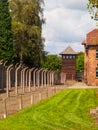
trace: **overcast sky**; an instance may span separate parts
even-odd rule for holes
[[[44,0],[45,4],[44,9],[44,16],[46,19],[46,24],[44,24],[43,29],[43,36],[45,39],[45,51],[48,51],[50,55],[51,54],[58,54],[62,51],[69,45],[77,52],[84,51],[84,48],[82,44],[81,46],[81,42],[85,39],[87,33],[93,29],[96,28],[96,25],[94,21],[90,18],[90,14],[89,14],[87,9],[86,8],[87,0]]]

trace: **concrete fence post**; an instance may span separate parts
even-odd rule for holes
[[[19,95],[19,109],[21,110],[23,107],[22,95]]]
[[[50,86],[52,86],[52,71],[50,71]]]
[[[18,80],[17,79],[18,75],[18,71],[21,67],[21,64],[19,64],[19,65],[15,70],[15,93],[17,96],[18,92]]]
[[[31,74],[34,69],[35,68],[31,68],[29,71],[29,93],[31,90]]]
[[[43,88],[44,84],[44,79],[43,81],[44,74],[44,70],[43,68],[41,75],[41,85]]]
[[[55,73],[56,72],[52,71],[52,87],[54,84],[54,77]]]
[[[39,79],[40,81],[39,77],[40,79],[39,73],[40,75],[40,70],[38,69],[37,73],[36,71],[37,82],[37,86],[39,89],[39,83],[40,85],[39,81],[40,83]]]
[[[23,71],[22,74],[23,74],[22,78],[23,78],[22,80],[23,84],[22,82],[23,87],[22,85],[23,91],[24,94],[25,92],[25,72],[27,68],[28,70],[28,67],[26,67],[21,71]]]
[[[42,97],[42,95],[40,91],[39,93],[39,101],[41,101]]]
[[[34,94],[31,93],[31,105],[34,104]]]
[[[21,67],[21,89],[23,86],[23,71],[25,67],[23,64]]]
[[[48,73],[48,69],[47,71],[46,77],[47,81],[46,86],[48,86],[49,80]]]
[[[36,68],[33,73],[33,81],[34,89],[36,89],[36,71],[39,69]]]
[[[44,85],[46,88],[47,84],[47,69],[45,69],[44,72]]]
[[[28,80],[29,76],[29,68],[26,72],[26,87],[28,87],[29,79]]]
[[[42,82],[42,77],[41,79],[40,72],[44,69],[42,68],[37,71],[38,77],[38,88]]]
[[[4,106],[4,110],[3,108],[4,112],[3,117],[6,118],[7,116],[7,110],[6,103],[6,99],[3,100]]]
[[[50,69],[47,73],[47,86],[50,86],[50,71],[51,73]]]
[[[11,87],[11,70],[13,69],[13,65],[11,68],[10,66],[9,72],[9,76],[8,74],[9,80],[8,78],[9,82],[9,86],[8,84],[9,88],[10,91]]]
[[[23,70],[21,70],[21,89],[23,85]]]
[[[1,89],[4,89],[3,80],[4,76],[3,78],[4,74],[4,67],[1,59],[0,64],[1,68],[2,66],[1,73]]]
[[[7,97],[9,97],[9,69],[14,65],[12,64],[8,66],[6,72],[6,89]]]

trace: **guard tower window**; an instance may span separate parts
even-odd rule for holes
[[[73,59],[75,59],[75,55],[73,55]]]
[[[69,59],[72,59],[72,55],[68,56],[71,58]]]
[[[67,55],[66,58],[67,59],[70,57]]]
[[[96,51],[96,59],[98,59],[98,48]]]
[[[65,55],[62,55],[62,58],[65,59]]]
[[[98,66],[96,69],[96,78],[98,78]]]

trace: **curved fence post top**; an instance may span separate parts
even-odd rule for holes
[[[20,63],[16,63],[15,66],[15,68],[17,68],[19,64]]]
[[[32,71],[36,68],[34,67],[29,70]]]
[[[8,71],[13,65],[14,64],[10,64],[7,68]]]
[[[43,69],[44,71],[44,68],[40,68],[39,70],[38,68],[38,72],[42,71]]]
[[[24,69],[26,66],[24,64],[20,64],[22,69]]]
[[[52,72],[50,71],[52,70],[48,70],[48,73]]]
[[[46,72],[49,70],[47,69],[42,70],[45,72]]]
[[[55,71],[52,71],[52,73],[55,73]]]
[[[24,72],[27,68],[28,70],[28,67],[24,67],[23,70]]]
[[[19,70],[17,69],[21,68],[21,64],[17,65],[19,66],[15,65],[16,70]]]
[[[7,61],[6,60],[3,64],[5,67],[7,62]]]
[[[35,68],[34,72],[36,72],[38,69],[39,68]]]
[[[0,63],[1,66],[3,63],[2,61],[4,60],[1,60]]]

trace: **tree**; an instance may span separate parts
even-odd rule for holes
[[[88,4],[90,8],[91,7],[98,8],[98,0],[88,0]]]
[[[6,61],[6,60],[10,62],[13,61],[13,39],[12,30],[11,21],[11,17],[9,11],[9,5],[8,0],[0,0],[0,60]]]
[[[24,0],[10,0],[10,6],[12,17],[13,22],[12,23],[13,27],[14,39],[14,45],[15,55],[16,59],[20,59],[21,60],[25,63],[29,65],[36,66],[40,66],[40,65],[42,58],[44,46],[43,41],[44,43],[44,39],[42,37],[42,24],[44,23],[43,16],[43,11],[42,6],[43,0]]]
[[[96,20],[95,17],[96,11],[98,11],[98,0],[88,0],[87,8],[88,8],[90,15],[91,13],[91,19],[92,17],[95,21]]]
[[[81,52],[79,53],[78,54],[76,60],[76,71],[79,72],[83,72],[84,70],[84,54],[85,53]]]
[[[45,62],[42,64],[43,69],[44,68],[48,68],[46,69],[57,71],[61,71],[61,57],[57,55],[48,55],[47,54]]]

